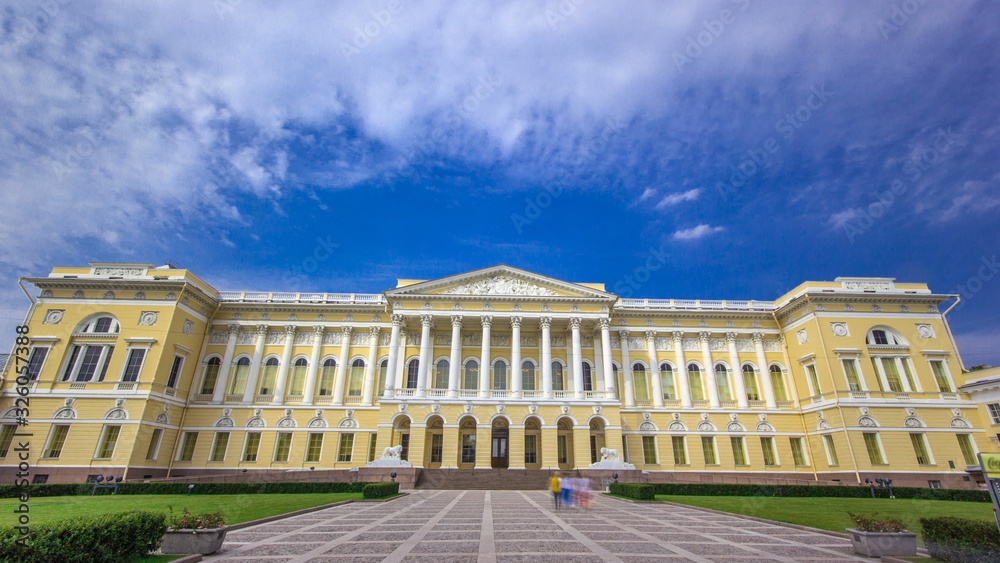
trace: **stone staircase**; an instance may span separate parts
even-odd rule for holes
[[[430,469],[424,468],[419,470],[414,489],[461,490],[545,490],[548,486],[548,479],[556,471],[552,470],[497,469]],[[561,471],[563,475],[570,477],[577,476],[575,471]]]

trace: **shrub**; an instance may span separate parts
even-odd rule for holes
[[[638,500],[655,500],[656,489],[654,485],[634,483],[612,483],[609,490],[611,494]]]
[[[866,486],[848,485],[835,486],[817,485],[791,485],[773,486],[769,485],[705,484],[685,484],[660,483],[653,485],[656,489],[656,494],[667,495],[724,496],[770,496],[805,497],[871,498],[870,488]],[[897,498],[933,500],[943,500],[981,502],[991,502],[988,491],[967,489],[935,489],[911,487],[893,487],[893,493]],[[876,498],[888,498],[889,494],[887,489],[881,490],[875,489]]]
[[[885,533],[899,533],[907,531],[907,526],[904,522],[890,518],[878,518],[876,512],[870,515],[860,514],[855,514],[848,511],[848,514],[858,530],[866,532]]]
[[[362,492],[363,498],[385,498],[399,493],[399,482],[380,482],[378,483],[369,483],[364,486]]]
[[[968,563],[1000,562],[1000,533],[994,521],[952,517],[931,517],[929,518],[920,518],[923,540],[928,551],[936,558],[951,562]]]
[[[166,516],[162,513],[139,511],[129,511],[96,516],[80,517],[49,523],[33,525],[24,546],[16,544],[21,533],[12,528],[0,528],[0,560],[26,563],[61,562],[100,563],[124,563],[147,555],[158,547],[166,530]]]
[[[197,516],[192,515],[187,508],[184,508],[182,514],[175,517],[171,508],[169,523],[169,527],[176,530],[187,529],[212,529],[221,527],[225,525],[225,519],[223,514],[219,512],[202,514]]]
[[[279,482],[257,483],[205,483],[194,483],[194,488],[190,490],[191,494],[297,494],[320,493],[362,492],[365,482]],[[139,495],[158,494],[188,494],[190,483],[174,482],[159,482],[155,483],[120,483],[117,494]],[[32,497],[90,495],[93,490],[93,484],[49,484],[31,485],[29,489]],[[0,485],[0,498],[15,498],[19,496],[21,488],[14,485]],[[98,489],[96,495],[111,494],[111,489]]]

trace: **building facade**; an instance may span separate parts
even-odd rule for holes
[[[0,396],[0,472],[16,472],[15,432],[31,432],[30,462],[35,481],[83,481],[95,475],[122,474],[129,479],[225,474],[242,471],[361,468],[396,445],[404,459],[420,468],[585,469],[601,459],[603,447],[652,476],[683,474],[709,481],[728,475],[858,483],[867,477],[892,476],[897,485],[975,487],[975,452],[998,449],[979,408],[959,387],[964,384],[961,365],[941,305],[955,296],[932,293],[926,285],[881,278],[840,278],[832,282],[806,282],[773,302],[620,298],[596,283],[570,283],[503,265],[430,281],[404,280],[381,294],[234,292],[216,290],[188,270],[149,264],[93,263],[88,267],[55,267],[48,276],[23,280],[37,288],[18,362],[9,361]],[[23,365],[30,399],[28,426],[18,426],[15,378]]]

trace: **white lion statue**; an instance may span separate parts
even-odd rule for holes
[[[402,445],[395,445],[397,446],[387,447],[383,450],[382,459],[397,459],[400,457],[402,450]]]
[[[618,454],[617,450],[608,448],[601,448],[601,461],[612,461],[618,459]]]

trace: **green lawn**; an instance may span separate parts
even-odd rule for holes
[[[741,497],[656,495],[656,500],[661,500],[696,506],[841,532],[853,526],[846,512],[863,513],[877,512],[882,516],[891,517],[905,522],[910,530],[918,533],[918,544],[923,545],[919,517],[952,516],[988,520],[994,520],[992,503],[929,500],[907,499],[877,499],[810,497]]]
[[[225,515],[227,524],[234,524],[339,501],[363,498],[360,493],[228,495],[128,495],[40,497],[30,500],[31,523],[35,524],[79,516],[136,509],[169,512],[169,507],[173,507],[174,513],[178,515],[186,508],[195,514],[220,511]],[[20,502],[16,499],[0,499],[0,526],[14,525],[16,517],[13,511]]]

